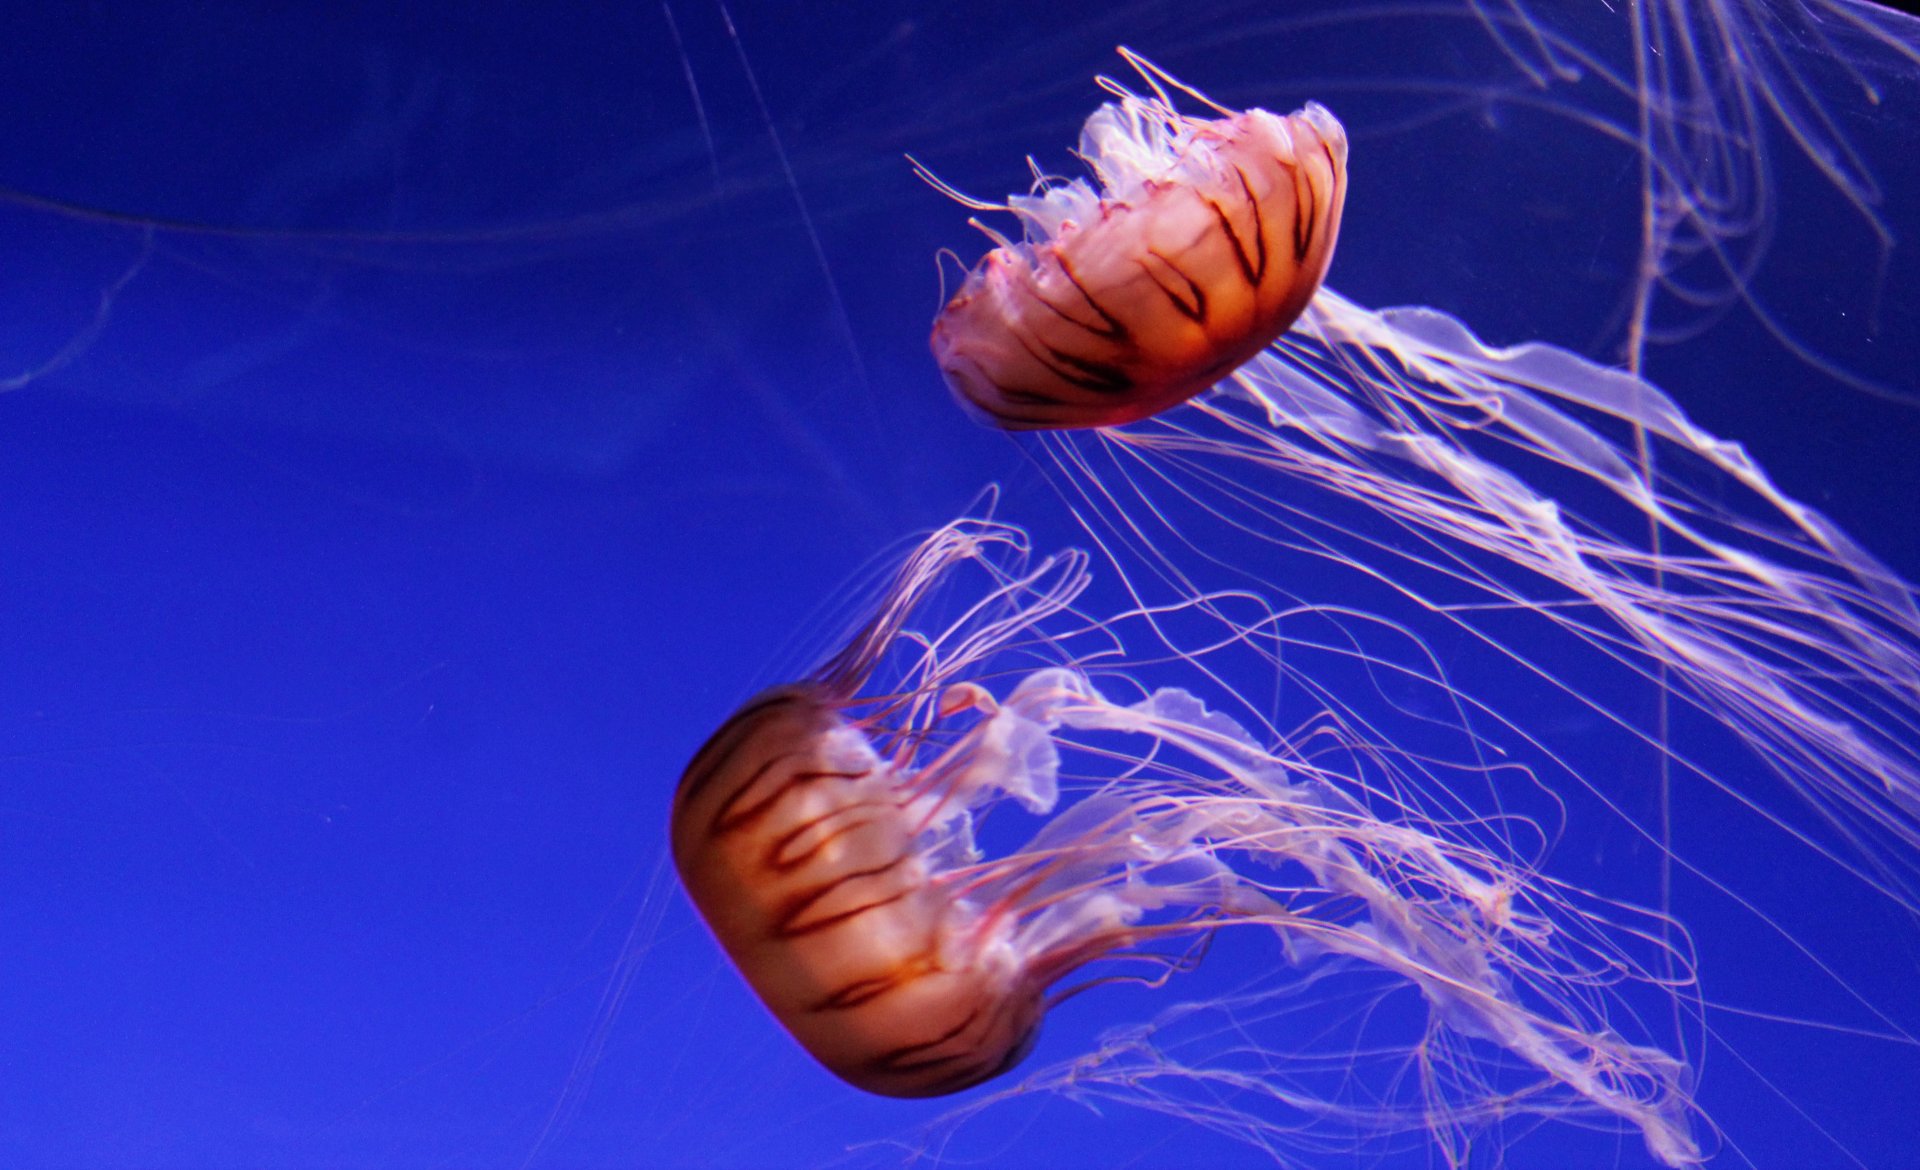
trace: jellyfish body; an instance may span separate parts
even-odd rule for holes
[[[685,887],[748,981],[795,1038],[826,1067],[851,1084],[882,1095],[912,1097],[955,1092],[1006,1070],[1027,1053],[1040,1022],[1043,990],[996,930],[934,884],[915,842],[928,809],[904,794],[889,767],[817,687],[777,689],[752,701],[724,725],[688,767],[674,804],[673,849]]]
[[[1211,121],[1181,115],[1163,92],[1147,98],[1110,85],[1120,97],[1088,118],[1077,153],[1096,171],[1100,193],[1079,178],[1009,200],[1005,207],[1019,217],[1027,238],[1019,244],[1004,240],[984,257],[936,319],[930,343],[940,368],[957,397],[990,422],[1012,430],[1114,426],[1158,413],[1198,394],[1252,357],[1294,322],[1324,278],[1337,238],[1345,195],[1347,142],[1338,120],[1316,103],[1283,117],[1256,108]]]
[[[1024,537],[1003,525],[963,520],[934,533],[909,562],[872,623],[814,678],[751,700],[698,753],[681,780],[672,815],[673,854],[689,894],[735,965],[787,1030],[826,1067],[857,1087],[898,1097],[952,1093],[1008,1071],[1029,1052],[1043,1012],[1077,990],[1056,985],[1083,967],[1147,964],[1166,975],[1194,961],[1180,952],[1220,930],[1260,926],[1280,938],[1277,969],[1367,971],[1416,992],[1426,1011],[1370,1091],[1356,1090],[1362,1052],[1381,1053],[1373,1039],[1338,1041],[1341,1090],[1361,1100],[1299,1105],[1310,1118],[1381,1130],[1423,1129],[1454,1150],[1468,1133],[1519,1113],[1581,1113],[1634,1127],[1663,1165],[1699,1161],[1683,1063],[1623,1035],[1627,1019],[1608,1013],[1606,987],[1641,981],[1630,949],[1653,935],[1644,923],[1626,927],[1541,877],[1461,819],[1423,816],[1398,773],[1377,784],[1322,762],[1340,754],[1264,746],[1238,723],[1178,687],[1141,688],[1135,702],[1110,700],[1069,645],[1091,636],[1112,652],[1115,623],[1160,620],[1142,613],[1090,624],[1071,607],[1089,580],[1085,555],[1070,552],[1026,567]],[[907,626],[920,599],[962,564],[986,571],[990,583],[945,630],[917,632]],[[994,856],[975,845],[975,817],[1010,800],[1047,819],[1023,845]],[[1062,660],[1027,671],[997,694],[989,685],[1044,648]],[[1351,744],[1356,759],[1390,759],[1383,746]],[[902,677],[877,680],[891,662]]]

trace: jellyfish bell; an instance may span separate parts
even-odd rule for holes
[[[857,692],[919,597],[958,559],[979,555],[976,544],[1005,537],[956,527],[941,530],[906,564],[880,616],[815,678],[750,699],[695,755],[676,790],[671,821],[672,851],[684,885],[709,926],[773,1014],[818,1061],[850,1084],[886,1096],[915,1097],[953,1093],[1010,1069],[1029,1052],[1042,1018],[1046,985],[1083,960],[1077,948],[1047,950],[1016,934],[1010,917],[947,890],[934,873],[944,855],[971,852],[967,808],[994,791],[1016,793],[1035,808],[1049,807],[1053,796],[1046,744],[1017,713],[995,713],[950,752],[918,770],[880,757],[866,725],[849,717]],[[928,680],[940,719],[994,706],[990,696],[971,683]],[[1054,595],[1038,598],[1027,621],[1071,598],[1084,567],[1070,559]]]
[[[1154,88],[1147,97],[1102,79],[1117,100],[1102,106],[1084,124],[1078,152],[1101,183],[1098,193],[1083,179],[1037,181],[1037,193],[1008,199],[1003,208],[1018,217],[1026,238],[1017,244],[986,229],[1000,243],[980,261],[935,320],[930,347],[955,396],[988,421],[1011,430],[1113,426],[1159,413],[1202,392],[1260,351],[1298,318],[1325,276],[1337,238],[1345,194],[1347,141],[1339,121],[1316,103],[1284,117],[1256,108],[1209,120],[1179,113],[1165,89],[1176,82],[1131,53],[1125,54]]]
[[[929,809],[902,800],[897,782],[863,736],[837,712],[831,696],[804,684],[760,696],[727,722],[689,767],[674,804],[673,850],[684,884],[705,918],[766,1004],[810,1054],[848,1083],[884,1096],[917,1097],[956,1092],[1011,1068],[1029,1051],[1043,1012],[1044,975],[1017,962],[1003,923],[997,930],[963,901],[941,896],[914,844]]]
[[[1484,821],[1425,813],[1390,745],[1342,741],[1335,726],[1271,745],[1182,688],[1139,683],[1121,656],[1127,627],[1161,630],[1168,614],[1128,613],[1096,621],[1075,607],[1089,583],[1089,558],[1074,551],[1028,563],[1024,533],[989,521],[962,520],[937,531],[909,558],[872,621],[812,678],[753,698],[699,750],[680,781],[671,816],[672,852],[687,891],[714,935],[773,1015],[824,1067],[860,1089],[903,1098],[954,1093],[1008,1072],[1030,1053],[1044,1013],[1088,985],[1060,986],[1080,970],[1148,971],[1153,984],[1196,962],[1194,948],[1219,931],[1259,927],[1280,939],[1276,970],[1370,973],[1417,994],[1418,1018],[1392,1043],[1373,1035],[1396,1012],[1356,1012],[1358,1039],[1323,1021],[1311,1035],[1334,1051],[1327,1099],[1312,1100],[1276,1053],[1268,1076],[1306,1121],[1246,1115],[1244,1125],[1270,1139],[1336,1123],[1374,1134],[1419,1130],[1454,1157],[1477,1132],[1523,1115],[1579,1115],[1636,1131],[1664,1166],[1701,1161],[1685,1062],[1629,1037],[1635,1013],[1611,1005],[1631,987],[1676,997],[1685,983],[1652,980],[1639,950],[1658,932],[1628,908],[1591,902],[1545,878]],[[915,630],[915,613],[964,566],[985,573],[985,592],[956,599],[959,616],[943,627]],[[982,817],[1010,802],[1045,820],[1019,845],[986,849],[974,832]],[[1304,1066],[1308,1036],[1270,1040]],[[1071,1062],[1083,1083],[1101,1075],[1102,1054]],[[1270,635],[1270,615],[1239,629],[1229,643]],[[1204,1069],[1168,1063],[1157,1077],[1204,1077]],[[1235,1051],[1259,1037],[1235,1032]]]

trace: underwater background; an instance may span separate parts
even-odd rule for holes
[[[0,1164],[19,1167],[701,1166],[1273,1164],[1273,1153],[1169,1115],[1024,1094],[944,1130],[951,1102],[890,1102],[851,1091],[812,1064],[751,998],[680,894],[664,858],[667,803],[686,758],[739,703],[832,650],[912,537],[1000,495],[996,514],[1056,548],[1076,531],[1032,449],[969,421],[951,401],[925,348],[947,247],[969,265],[985,246],[960,209],[913,176],[907,152],[958,188],[989,199],[1026,186],[1028,154],[1058,172],[1123,43],[1229,106],[1329,104],[1352,134],[1351,195],[1329,283],[1367,305],[1436,305],[1498,344],[1544,339],[1611,361],[1638,245],[1639,163],[1614,135],[1634,107],[1593,78],[1541,85],[1463,4],[834,4],[685,0],[668,6],[13,6],[0,20],[0,240],[0,1023]],[[1788,493],[1818,508],[1910,581],[1920,568],[1920,65],[1809,58],[1804,78],[1879,182],[1891,245],[1789,144],[1776,143],[1777,216],[1751,287],[1775,328],[1742,306],[1681,316],[1689,335],[1650,351],[1648,372],[1710,432],[1740,441]],[[1713,962],[1715,936],[1752,927],[1706,898],[1677,912],[1700,939],[1707,998],[1833,1026],[1719,1017],[1697,1093],[1730,1142],[1721,1165],[1920,1167],[1920,1052],[1875,1038],[1837,985]],[[1784,857],[1678,808],[1676,837],[1902,1027],[1920,1028],[1920,928],[1819,859]],[[1079,996],[1050,1017],[1035,1065],[1090,1052],[1106,1029],[1237,987],[1280,958],[1247,939],[1159,991],[1121,986]],[[1508,1134],[1513,1167],[1647,1166],[1638,1138],[1549,1122]],[[1619,827],[1571,818],[1555,852],[1576,870],[1652,865]],[[1557,6],[1562,33],[1619,65],[1622,19],[1597,2]],[[1418,1141],[1361,1154],[1280,1150],[1302,1166],[1429,1165]],[[1637,769],[1592,746],[1628,803],[1652,801]],[[1775,333],[1844,367],[1863,390],[1798,359]]]

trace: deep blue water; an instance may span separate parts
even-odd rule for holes
[[[858,583],[999,481],[1002,516],[1056,542],[1072,529],[1027,449],[962,417],[925,352],[941,247],[979,254],[964,213],[913,178],[903,152],[986,197],[1021,186],[1029,152],[1056,170],[1124,42],[1231,105],[1327,102],[1354,133],[1352,196],[1331,282],[1365,304],[1433,303],[1502,343],[1541,338],[1609,358],[1635,243],[1638,169],[1620,145],[1546,109],[1481,26],[1432,4],[1360,19],[1344,4],[733,5],[688,0],[662,8],[283,6],[217,14],[184,6],[53,6],[0,18],[0,189],[0,377],[32,374],[0,399],[0,1158],[16,1167],[819,1166],[858,1143],[906,1142],[944,1106],[863,1097],[812,1066],[741,987],[663,867],[666,802],[685,759],[743,698],[809,667],[856,613]],[[1892,252],[1787,143],[1775,144],[1782,208],[1756,290],[1787,331],[1893,393],[1849,390],[1792,356],[1739,306],[1651,356],[1651,372],[1708,430],[1743,441],[1788,491],[1824,510],[1910,580],[1920,576],[1920,251],[1920,68],[1871,62],[1879,106],[1840,68],[1807,75],[1881,182]],[[1847,1166],[1823,1128],[1874,1168],[1919,1166],[1920,1055],[1912,1047],[1730,1017],[1700,1076],[1701,1100],[1756,1164]],[[1680,834],[1904,1027],[1920,1025],[1920,929],[1840,877],[1682,819]],[[953,1153],[989,1165],[1267,1165],[1262,1153],[1170,1117],[1030,1099],[984,1114]],[[1273,954],[1231,949],[1191,989],[1080,996],[1053,1023],[1036,1060],[1066,1059],[1104,1028],[1246,977]],[[1709,999],[1855,1025],[1861,1016],[1831,987],[1710,966]],[[1512,1166],[1647,1165],[1638,1141],[1553,1125],[1517,1134]],[[1564,108],[1623,124],[1632,109],[1591,84],[1552,91]],[[1701,898],[1702,952],[1753,927]],[[1576,823],[1560,847],[1576,869],[1618,844]],[[1617,52],[1618,22],[1597,4],[1576,31]],[[1304,1166],[1375,1164],[1303,1153]]]

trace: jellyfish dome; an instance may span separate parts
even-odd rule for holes
[[[1087,119],[1077,152],[1100,181],[1097,194],[1084,179],[1036,178],[1036,192],[995,206],[1017,216],[1027,239],[1016,244],[985,228],[998,242],[936,319],[930,345],[955,396],[997,425],[1013,429],[1110,426],[1150,416],[1197,395],[1247,361],[1293,323],[1307,305],[1332,259],[1344,200],[1347,142],[1338,120],[1316,103],[1283,118],[1257,108],[1210,120],[1180,114],[1163,88],[1147,98],[1105,79],[1116,99]],[[1142,59],[1121,50],[1156,86],[1175,83]]]

